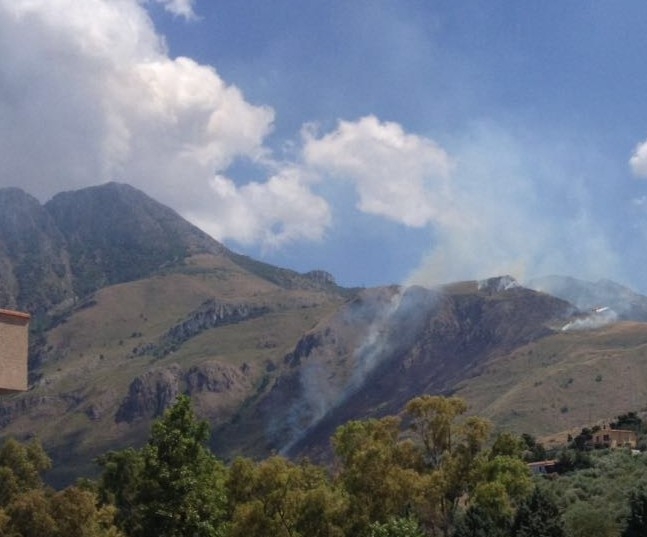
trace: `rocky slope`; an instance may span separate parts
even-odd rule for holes
[[[514,281],[509,278],[494,278],[485,282],[467,282],[442,289],[406,288],[394,287],[365,290],[304,336],[284,359],[286,369],[276,380],[267,394],[242,421],[244,427],[249,421],[256,422],[263,437],[250,439],[249,452],[263,440],[263,450],[298,455],[316,456],[320,452],[325,453],[328,439],[338,425],[358,416],[376,416],[398,413],[409,399],[424,393],[448,393],[456,389],[459,382],[475,374],[491,358],[556,333],[574,311],[573,306],[563,300],[514,285],[503,285]],[[235,424],[220,431],[222,438],[241,438]],[[227,442],[221,441],[222,450]]]

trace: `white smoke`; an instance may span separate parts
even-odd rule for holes
[[[388,294],[368,295],[346,309],[343,320],[344,325],[352,327],[352,331],[361,330],[360,344],[351,353],[348,359],[350,363],[340,370],[335,358],[330,359],[324,355],[312,355],[307,358],[308,362],[302,365],[300,373],[301,398],[295,403],[289,412],[285,424],[289,430],[288,438],[283,438],[282,452],[286,453],[333,410],[341,405],[364,386],[367,378],[393,353],[397,346],[406,346],[436,299],[436,295],[424,290],[421,303],[414,298],[407,300],[407,288],[393,286],[388,289]],[[277,424],[271,423],[270,428],[275,429]],[[345,378],[339,377],[347,373]],[[363,324],[368,320],[368,325]]]
[[[608,307],[600,307],[584,317],[579,317],[563,326],[561,330],[566,331],[594,330],[614,323],[618,321],[618,315],[615,311]]]

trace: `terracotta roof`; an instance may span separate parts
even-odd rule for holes
[[[0,317],[10,317],[18,319],[26,320],[30,320],[31,316],[27,313],[11,310],[4,309],[0,309]]]

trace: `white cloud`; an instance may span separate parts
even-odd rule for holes
[[[446,219],[451,213],[451,204],[448,181],[452,163],[447,153],[430,139],[406,133],[399,124],[391,122],[380,122],[375,116],[366,116],[355,122],[340,121],[336,131],[317,137],[311,128],[304,131],[305,145],[303,151],[305,163],[323,173],[353,183],[359,197],[358,208],[364,212],[381,216],[412,227],[422,227],[432,222]]]
[[[264,154],[263,140],[272,128],[274,113],[269,107],[251,105],[237,88],[226,83],[212,67],[201,65],[188,58],[169,58],[163,38],[157,34],[142,4],[134,0],[0,0],[0,131],[0,186],[19,185],[44,200],[60,190],[77,188],[112,180],[127,181],[185,214],[190,210],[206,215],[219,201],[209,183],[214,174],[223,171],[237,158],[260,159]],[[190,1],[165,2],[165,8],[189,16]]]
[[[196,18],[193,8],[193,0],[156,0],[158,3],[163,4],[165,9],[172,14],[177,16],[181,16],[187,19],[187,20]]]
[[[634,174],[639,177],[643,177],[647,178],[647,140],[638,145],[634,151],[633,155],[630,159],[630,166]]]
[[[317,241],[323,238],[331,219],[330,208],[325,200],[313,194],[302,180],[303,173],[295,169],[285,168],[264,183],[252,182],[238,188],[231,180],[223,176],[216,176],[211,182],[211,187],[216,195],[217,202],[215,208],[218,219],[209,219],[209,215],[192,214],[190,218],[212,235],[236,240],[244,244],[260,243],[266,248],[277,248],[291,242],[303,240]]]

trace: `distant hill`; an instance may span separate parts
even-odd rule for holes
[[[34,314],[30,349],[31,390],[0,400],[0,435],[41,438],[57,465],[50,481],[60,484],[96,470],[91,460],[107,450],[144,443],[151,423],[181,393],[190,394],[200,415],[212,422],[214,450],[226,459],[240,453],[262,457],[274,452],[325,459],[330,456],[329,437],[335,427],[349,419],[398,413],[408,399],[424,393],[458,394],[466,398],[472,411],[491,418],[497,425],[535,434],[548,434],[639,407],[647,398],[647,327],[638,315],[645,297],[608,283],[606,299],[583,301],[557,290],[551,293],[528,289],[506,275],[479,282],[459,282],[436,288],[390,286],[368,289],[345,289],[336,285],[333,276],[315,268],[304,275],[234,253],[165,207],[129,185],[113,183],[58,195],[44,205],[19,189],[0,189],[0,306],[22,308]],[[597,330],[563,330],[594,307],[617,307],[628,299],[634,306],[627,320],[611,321]]]
[[[590,282],[570,277],[558,276],[554,275],[535,279],[523,284],[529,288],[548,293],[561,298],[570,302],[583,311],[589,311],[597,308],[608,307],[615,311],[620,319],[647,322],[647,298],[622,285],[607,279],[603,279],[596,282]]]

